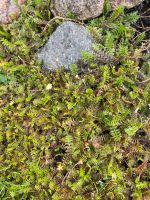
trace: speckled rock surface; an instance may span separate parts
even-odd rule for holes
[[[84,20],[90,19],[94,18],[98,16],[103,12],[103,8],[104,0],[53,0],[53,11],[54,15],[65,17],[68,15],[66,14],[70,12],[73,13],[76,17],[77,19]]]
[[[99,16],[103,11],[104,0],[53,0],[52,7],[52,11],[55,16],[67,17],[67,13],[73,13],[77,19],[82,20],[92,19]],[[110,0],[111,5],[113,10],[120,5],[124,5],[127,8],[131,8],[141,3],[144,0]]]
[[[127,8],[131,8],[141,3],[142,2],[144,1],[142,0],[110,0],[112,8],[115,9],[117,7],[119,6],[117,5],[123,5]]]
[[[5,24],[11,22],[11,16],[13,16],[18,17],[19,15],[19,10],[17,6],[16,5],[14,0],[0,0],[0,24]],[[24,4],[26,0],[18,0],[18,4],[20,5]]]
[[[43,61],[43,65],[45,69],[46,68],[50,70],[54,70],[62,67],[64,65],[65,69],[69,69],[70,65],[73,64],[77,64],[82,58],[82,51],[86,51],[88,52],[92,51],[92,37],[88,30],[83,26],[75,23],[73,22],[69,22],[69,21],[61,24],[56,30],[50,37],[48,41],[43,48],[41,48],[38,54],[38,58]]]

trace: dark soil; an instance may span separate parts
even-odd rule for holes
[[[136,27],[137,31],[141,32],[145,32],[146,36],[146,40],[148,40],[150,40],[150,5],[150,0],[146,0],[138,6],[135,7],[129,10],[128,12],[138,11],[139,15],[140,13],[140,18],[136,24],[135,25],[135,29]],[[149,41],[149,45],[150,43],[150,41]]]

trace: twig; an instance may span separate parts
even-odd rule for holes
[[[18,57],[22,62],[25,66],[26,62],[28,65],[29,63],[23,59],[18,55]]]
[[[78,165],[84,164],[83,163],[81,159],[80,161],[75,164],[71,169],[65,176],[62,181],[62,185],[66,179],[67,181],[67,179],[71,173],[74,168]]]
[[[142,18],[150,18],[150,16],[139,16]]]
[[[143,86],[149,82],[150,82],[150,78],[149,78],[141,82],[139,82],[140,87],[141,86]]]
[[[50,27],[50,24],[54,21],[58,19],[60,20],[67,21],[72,21],[77,23],[83,25],[83,23],[77,20],[73,19],[67,18],[57,16],[55,17],[48,22],[47,23],[42,32],[42,33],[46,31],[44,30],[46,30],[49,25]],[[44,23],[45,23],[45,22],[44,21]]]
[[[149,9],[143,12],[142,14],[144,14],[148,12],[149,10],[150,12],[150,7]]]

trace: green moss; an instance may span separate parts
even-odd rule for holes
[[[107,17],[103,16],[89,22],[88,26],[96,40],[95,49],[98,53],[103,51],[112,56],[115,62],[100,65],[93,56],[84,53],[83,57],[88,63],[88,70],[84,73],[79,73],[74,65],[69,73],[63,70],[52,72],[44,71],[36,59],[35,54],[38,48],[44,44],[56,26],[60,21],[51,21],[51,14],[49,10],[49,1],[41,1],[33,0],[23,7],[21,17],[16,21],[9,25],[2,26],[0,34],[1,45],[0,62],[1,69],[0,74],[0,186],[0,199],[52,199],[57,200],[64,199],[127,199],[131,196],[135,199],[148,195],[150,172],[148,167],[149,143],[149,137],[148,112],[150,100],[150,84],[140,84],[149,77],[149,57],[142,52],[141,43],[141,36],[135,41],[136,30],[130,25],[138,19],[137,13],[126,15],[121,7],[111,15],[107,12]],[[143,74],[144,80],[139,78],[139,73]]]

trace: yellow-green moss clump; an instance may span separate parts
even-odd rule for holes
[[[114,58],[115,62],[99,65],[94,56],[83,53],[84,59],[87,63],[88,70],[78,70],[77,66],[72,66],[70,71],[61,70],[54,72],[43,71],[40,64],[36,61],[35,54],[39,48],[45,43],[49,35],[62,20],[51,20],[51,14],[49,10],[49,1],[33,0],[22,8],[22,13],[18,21],[0,27],[0,124],[0,199],[24,199],[52,199],[56,200],[107,199],[141,199],[149,195],[149,186],[150,174],[149,165],[150,125],[149,116],[150,90],[148,79],[150,73],[149,56],[143,53],[143,45],[144,33],[140,34],[131,26],[138,18],[137,13],[125,14],[121,6],[112,13],[108,13],[106,9],[103,16],[88,23],[88,27],[95,38],[95,51],[105,51]]]

